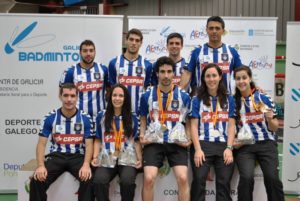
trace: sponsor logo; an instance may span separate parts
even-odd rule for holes
[[[290,126],[290,128],[295,129],[299,128],[300,126],[300,118],[298,121],[298,125],[294,126]]]
[[[59,144],[82,144],[83,140],[83,135],[81,134],[53,134],[53,138],[56,143]]]
[[[273,66],[273,64],[268,61],[268,56],[266,55],[264,56],[263,56],[255,60],[251,60],[249,64],[249,66],[251,69],[260,70],[267,69],[271,69]]]
[[[248,32],[248,36],[274,36],[274,34],[275,34],[273,29],[249,29]]]
[[[136,73],[137,75],[141,75],[143,72],[143,67],[139,66],[137,67],[136,68]]]
[[[180,116],[180,112],[178,111],[164,111],[163,115],[166,121],[177,122],[179,121]],[[154,118],[153,111],[151,111],[151,119],[153,120]],[[161,120],[162,114],[161,116],[161,111],[159,111],[159,120]]]
[[[105,132],[104,135],[104,142],[106,143],[110,143],[115,142],[116,138],[115,140],[115,134],[112,132]],[[125,138],[124,133],[122,133],[122,137],[121,141],[124,142],[125,142]]]
[[[203,39],[207,38],[208,36],[207,32],[206,31],[206,27],[204,26],[200,27],[199,29],[193,30],[191,31],[190,36],[190,40]]]
[[[297,172],[296,175],[296,177],[292,179],[288,179],[288,181],[293,182],[297,181],[300,177],[300,172]]]
[[[23,166],[23,164],[15,164],[7,162],[6,163],[5,161],[1,167],[1,175],[4,177],[17,177],[18,175],[18,171],[20,171]]]
[[[153,53],[157,54],[166,53],[167,51],[167,49],[165,45],[166,43],[166,39],[160,39],[162,40],[158,40],[155,44],[148,44],[146,47],[145,53],[148,54],[153,54]]]
[[[298,102],[300,98],[300,88],[298,89],[292,88],[292,93],[291,97],[293,101]]]
[[[170,27],[172,26],[165,26],[167,27],[163,27],[160,32],[160,35],[166,38],[167,38],[169,34],[176,32],[178,32],[174,29]],[[184,39],[185,36],[185,33],[180,33]]]
[[[93,82],[81,82],[77,83],[77,87],[80,92],[84,92],[93,91],[101,90],[103,85],[103,82],[101,81],[95,81]]]
[[[289,151],[291,155],[295,156],[300,153],[300,143],[290,143],[289,150]]]
[[[74,129],[76,132],[80,132],[82,129],[82,124],[80,123],[75,123],[74,125]]]
[[[246,123],[254,123],[263,122],[264,120],[264,114],[261,112],[248,112],[250,113],[246,113]]]
[[[139,76],[119,76],[119,83],[124,85],[127,86],[143,86],[144,84],[144,78]]]
[[[227,63],[214,63],[216,64],[220,67],[223,73],[229,73],[230,72],[230,68],[229,63],[225,62]],[[202,65],[201,63],[201,68],[203,69],[209,64],[207,63],[203,63]]]
[[[254,34],[254,30],[253,29],[249,29],[248,32],[248,36],[253,36]]]
[[[215,117],[215,113],[211,112],[202,112],[201,117],[203,118],[201,118],[203,123],[208,123],[213,122],[213,120]],[[228,122],[228,112],[221,112],[219,111],[217,115],[217,122]]]
[[[177,110],[179,107],[179,101],[177,100],[173,100],[171,103],[171,107],[173,110]]]
[[[18,61],[26,62],[30,61],[39,62],[49,62],[72,61],[79,61],[80,57],[77,46],[67,45],[63,45],[63,51],[55,51],[55,52],[44,50],[45,51],[27,51],[33,49],[35,50],[39,47],[51,42],[56,39],[56,35],[49,33],[42,33],[37,35],[33,35],[34,32],[39,32],[38,26],[38,22],[34,21],[26,27],[21,31],[19,31],[19,26],[16,27],[12,33],[9,41],[5,44],[4,50],[7,55],[11,55],[17,51],[17,57]],[[22,51],[26,49],[26,51]],[[76,52],[73,51],[76,50]]]
[[[94,79],[99,80],[101,79],[101,74],[99,72],[95,72],[97,73],[94,73]]]
[[[181,76],[174,76],[172,80],[172,83],[176,85],[179,85],[180,84]]]

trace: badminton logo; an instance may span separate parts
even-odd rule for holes
[[[7,42],[4,48],[6,54],[12,54],[15,50],[16,49],[30,48],[40,46],[51,41],[55,39],[57,37],[53,34],[44,34],[31,36],[33,31],[35,30],[38,24],[37,20],[26,27],[24,30],[19,32],[19,27],[17,26],[14,30],[12,34],[9,42]]]

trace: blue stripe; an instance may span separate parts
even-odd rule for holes
[[[135,92],[136,91],[135,101],[135,105],[134,112],[137,113],[138,109],[138,104],[140,96],[139,92],[140,90],[140,86],[136,86]],[[142,62],[142,58],[140,55],[137,62],[137,64],[138,62],[137,67],[139,67],[143,66],[142,64],[143,60]],[[144,68],[146,68],[145,64],[144,62]],[[143,74],[139,75],[139,76],[143,76],[141,75]]]
[[[298,98],[300,98],[300,94],[296,89],[292,89],[292,92],[296,95],[297,95]]]
[[[97,90],[96,93],[96,103],[97,111],[95,111],[95,117],[99,110],[100,112],[101,108],[104,109],[104,106],[101,106],[100,97],[100,90]],[[101,93],[102,95],[104,90],[105,92],[105,82],[104,77],[101,77],[105,75],[103,74],[101,75],[99,68],[102,67],[95,63],[94,69],[95,73],[100,73],[101,79],[103,79],[103,86],[101,90]],[[102,100],[102,104],[104,104],[104,100]],[[91,117],[93,117],[92,115]]]
[[[75,153],[80,153],[80,147],[81,145],[84,150],[84,147],[82,146],[85,142],[85,138],[83,138],[83,140],[82,144],[76,144],[75,147]],[[81,112],[79,111],[77,111],[76,116],[76,123],[81,123]],[[76,131],[74,128],[75,134],[80,134],[85,132],[82,131]],[[85,129],[84,128],[83,120],[81,126],[82,126],[81,129]],[[72,125],[75,126],[75,125],[76,124]],[[83,133],[82,135],[84,135]]]
[[[59,108],[57,111],[56,123],[55,126],[57,125],[61,125],[62,126],[61,122],[62,124],[61,119],[61,111]],[[62,149],[61,146],[62,145],[56,144],[57,145],[57,149],[54,151],[61,152]],[[56,131],[56,128],[55,129]]]
[[[88,106],[88,115],[89,113],[92,118],[93,116],[93,106],[92,101],[89,100],[92,100],[93,91],[88,91],[87,94],[88,98],[87,102]],[[91,71],[91,69],[86,69],[86,82],[92,82]],[[95,62],[94,64],[93,68],[95,66]]]
[[[223,73],[223,77],[224,81],[223,79],[225,85],[227,89],[230,93],[231,95],[231,90],[229,86],[229,83],[228,83],[230,79],[230,75],[231,69],[229,73]],[[222,60],[223,63],[231,62],[229,60],[229,55],[227,53],[227,49],[225,44],[222,44],[222,52],[223,54],[227,54],[228,58],[228,62],[227,60],[226,62]]]
[[[79,110],[83,110],[83,93],[81,92],[79,92],[79,100],[78,98],[79,102]],[[79,63],[76,65],[77,76],[82,75],[82,71],[80,66]]]

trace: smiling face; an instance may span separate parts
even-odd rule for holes
[[[180,54],[180,52],[183,47],[183,45],[181,39],[176,37],[174,37],[170,39],[169,40],[167,44],[167,49],[169,53],[169,55],[175,58],[179,56]]]
[[[96,52],[95,51],[95,47],[92,45],[83,45],[81,50],[80,51],[81,61],[86,65],[92,64],[94,61]]]
[[[204,80],[205,84],[206,84],[208,91],[209,92],[213,92],[213,94],[217,92],[220,80],[222,79],[222,75],[219,75],[219,74],[216,68],[215,67],[211,67],[205,71]]]
[[[113,90],[111,100],[112,98],[112,104],[115,109],[122,109],[122,105],[123,107],[125,97],[123,89],[119,87],[117,87]]]
[[[235,78],[236,86],[241,93],[246,93],[251,91],[251,86],[250,84],[252,80],[250,76],[248,74],[246,70],[242,70],[235,73]]]
[[[128,37],[128,38],[125,43],[126,43],[127,48],[126,51],[131,54],[138,54],[140,48],[142,44],[142,40],[140,36],[135,34],[130,34]]]

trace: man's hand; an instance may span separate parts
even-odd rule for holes
[[[34,175],[34,179],[39,181],[44,182],[46,180],[48,172],[47,174],[47,170],[44,165],[42,165],[40,166],[35,170]]]
[[[223,153],[224,160],[224,164],[227,165],[231,164],[233,161],[233,157],[232,150],[231,150],[227,148],[226,148]]]
[[[194,158],[194,162],[196,167],[199,167],[203,165],[201,164],[203,164],[205,160],[205,156],[204,152],[200,149],[196,151],[195,150]]]
[[[80,170],[79,171],[79,178],[83,181],[88,181],[86,180],[91,179],[92,175],[90,165],[85,163],[84,163]]]

